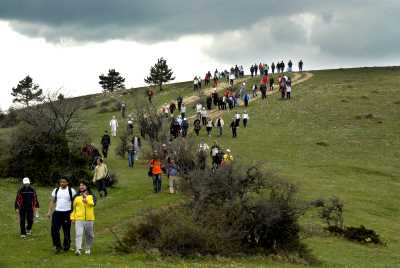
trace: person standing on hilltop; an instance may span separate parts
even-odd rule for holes
[[[303,62],[301,59],[298,64],[299,70],[301,73],[303,70]]]
[[[198,79],[196,75],[193,80],[193,90],[196,91],[198,90]]]
[[[281,62],[281,72],[283,73],[285,69],[285,64],[282,60]]]
[[[256,63],[254,65],[254,73],[256,77],[258,72],[258,67]]]
[[[250,68],[251,77],[254,77],[254,70],[255,72],[254,67],[252,64]]]
[[[37,213],[39,206],[38,198],[35,190],[30,184],[30,179],[26,177],[22,180],[23,186],[18,190],[15,202],[15,211],[19,217],[20,231],[20,235],[23,239],[32,234],[32,229],[34,216],[35,212]]]
[[[272,62],[271,67],[272,74],[276,73],[275,72],[275,67],[276,67],[274,62]]]
[[[110,122],[111,131],[111,135],[114,137],[118,136],[117,135],[118,122],[115,115],[114,117],[113,115],[113,117]]]
[[[214,73],[213,82],[214,82],[213,86],[215,89],[218,85],[219,77],[219,75],[217,68]]]
[[[289,60],[288,65],[288,70],[286,71],[291,72],[292,72],[292,68],[293,64],[291,60]]]
[[[111,139],[110,136],[109,136],[107,131],[105,131],[104,135],[103,135],[101,140],[102,148],[102,153],[104,158],[107,158],[108,154],[108,150],[111,143]]]

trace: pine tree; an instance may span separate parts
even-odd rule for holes
[[[12,91],[11,95],[14,97],[13,102],[18,102],[23,104],[28,107],[30,103],[30,102],[34,101],[39,102],[43,101],[44,98],[42,89],[39,88],[39,85],[33,83],[33,79],[28,75],[18,83],[17,87],[13,88],[12,87]]]
[[[124,86],[125,78],[122,77],[119,72],[115,71],[115,69],[110,69],[107,76],[106,76],[103,74],[102,73],[99,77],[100,80],[99,83],[105,91],[113,92],[113,91],[118,89],[122,89],[126,86]]]
[[[144,79],[145,82],[152,85],[158,85],[160,89],[161,92],[163,83],[165,83],[175,79],[175,77],[172,77],[173,73],[171,69],[169,69],[165,59],[161,58],[159,58],[154,66],[152,66],[150,72],[150,76]]]

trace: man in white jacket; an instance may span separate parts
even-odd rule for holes
[[[110,122],[111,133],[113,137],[116,137],[117,134],[118,122],[116,118],[116,116],[113,116],[112,120]]]

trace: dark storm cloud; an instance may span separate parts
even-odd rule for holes
[[[397,54],[400,40],[400,33],[397,29],[400,11],[400,0],[340,0],[332,1],[310,0],[259,0],[237,1],[205,0],[146,0],[140,1],[128,0],[2,0],[0,3],[0,19],[7,20],[14,30],[28,36],[42,37],[51,42],[59,42],[64,39],[71,39],[79,42],[94,41],[104,41],[112,39],[127,39],[147,43],[176,39],[189,34],[208,34],[214,38],[214,42],[206,51],[219,60],[252,58],[265,52],[266,48],[278,54],[283,48],[298,52],[303,48],[305,55],[309,50],[333,57],[377,57]]]

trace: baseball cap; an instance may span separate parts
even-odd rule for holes
[[[24,177],[26,178],[23,178],[23,184],[30,184],[30,179],[28,177]]]

